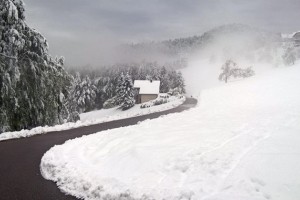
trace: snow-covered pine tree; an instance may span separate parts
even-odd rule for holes
[[[160,69],[159,75],[158,79],[159,78],[161,84],[160,88],[160,92],[162,93],[166,93],[168,92],[170,88],[169,84],[169,80],[167,76],[168,76],[167,74],[167,70],[165,66],[162,66]]]
[[[178,90],[180,94],[184,94],[186,92],[185,89],[185,85],[183,77],[181,72],[179,72],[181,71],[177,72],[177,77],[174,82],[175,82],[175,88],[178,88]]]
[[[96,86],[92,83],[91,79],[87,76],[82,79],[81,79],[79,74],[77,74],[75,78],[76,82],[75,90],[76,90],[75,98],[77,102],[78,108],[79,113],[86,112],[93,110],[95,107],[96,92],[97,90]]]
[[[134,106],[135,102],[134,96],[132,79],[128,73],[127,72],[125,76],[122,72],[121,74],[117,90],[117,97],[116,97],[118,104],[122,110],[126,110]]]
[[[103,106],[103,104],[108,97],[107,98],[107,93],[106,89],[107,89],[106,85],[108,84],[109,80],[109,78],[108,77],[104,77],[100,76],[101,77],[96,77],[93,81],[97,89],[96,92],[95,105],[97,109],[101,109]]]
[[[0,133],[5,131],[5,130],[9,129],[9,126],[7,118],[7,110],[5,109],[4,108],[5,101],[7,101],[9,97],[9,90],[11,89],[10,82],[10,78],[6,72],[5,74],[5,70],[6,64],[4,61],[5,60],[1,58],[0,61]]]
[[[62,103],[60,98],[66,94],[67,87],[69,83],[68,75],[63,68],[62,63],[52,59],[48,53],[48,45],[46,39],[39,33],[35,30],[30,28],[25,22],[25,10],[22,0],[0,0],[0,54],[1,65],[0,78],[1,83],[0,110],[1,110],[0,117],[0,132],[11,130],[19,130],[23,128],[29,128],[37,126],[49,125],[53,125],[61,122],[61,116],[63,108]]]
[[[250,77],[255,75],[255,73],[253,69],[251,68],[253,67],[249,67],[245,69],[241,69],[240,75],[238,76],[245,78]]]
[[[64,99],[63,104],[64,108],[62,117],[64,121],[69,122],[75,122],[79,120],[80,120],[78,109],[79,108],[76,99],[76,87],[80,82],[80,76],[78,74],[76,77],[70,76],[71,81],[71,85],[68,87],[68,91],[67,96],[64,96]]]
[[[116,97],[113,97],[107,100],[103,103],[103,108],[106,109],[112,108],[117,106],[116,99],[118,97],[114,96]]]
[[[121,105],[123,102],[123,87],[124,89],[123,85],[125,77],[122,71],[121,73],[117,80],[116,94],[115,103],[117,105]]]
[[[171,89],[173,89],[177,87],[176,80],[177,82],[177,72],[174,70],[170,70],[169,69],[167,78],[168,80],[168,91]]]

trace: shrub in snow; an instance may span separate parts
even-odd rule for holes
[[[112,97],[114,98],[111,98],[104,102],[103,107],[105,109],[109,109],[117,106],[117,102],[116,104],[117,100],[116,102],[116,97]]]
[[[69,118],[67,118],[67,122],[76,122],[80,120],[80,116],[78,112],[74,111],[75,112],[71,112],[69,116]]]
[[[166,99],[158,99],[153,102],[154,107],[156,105],[160,105],[168,102],[168,100]]]
[[[152,106],[153,106],[153,104],[149,102],[146,102],[142,104],[141,103],[140,108],[148,108]]]
[[[225,64],[221,67],[222,72],[219,76],[219,80],[221,81],[225,81],[225,83],[227,83],[230,77],[238,78],[238,77],[242,78],[246,78],[254,75],[255,73],[252,68],[253,67],[249,67],[245,69],[243,69],[239,68],[237,64],[233,61],[231,60],[227,60]]]
[[[147,108],[158,105],[164,104],[169,102],[168,99],[161,98],[157,98],[157,99],[147,102],[146,102],[142,104],[141,104],[140,108]]]
[[[165,93],[161,93],[163,94],[159,94],[158,97],[161,98],[167,99],[170,98],[170,95]]]
[[[182,95],[172,96],[171,96],[168,94],[159,94],[157,98],[153,100],[146,102],[140,105],[140,108],[148,108],[154,106],[163,104],[174,101],[178,99],[182,99],[183,97]]]
[[[249,67],[245,69],[240,69],[238,76],[241,77],[245,78],[250,77],[254,75],[255,75],[255,73],[253,69],[251,68],[253,67]]]
[[[169,90],[168,94],[171,96],[177,96],[181,94],[182,94],[182,90],[180,88],[176,87],[177,88],[171,89]]]

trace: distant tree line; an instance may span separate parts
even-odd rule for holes
[[[249,43],[251,40],[253,50],[257,50],[264,51],[266,48],[266,52],[258,54],[256,59],[261,60],[267,59],[273,56],[272,52],[277,46],[281,41],[281,34],[269,32],[249,26],[241,24],[228,24],[226,25],[219,26],[205,32],[201,35],[196,35],[191,37],[187,37],[171,39],[160,41],[154,41],[131,44],[124,46],[124,52],[126,53],[131,52],[137,59],[141,57],[147,59],[151,55],[156,55],[158,59],[162,57],[176,59],[181,57],[185,59],[192,55],[200,50],[204,50],[208,47],[214,47],[214,53],[218,52],[218,48],[223,49],[224,44],[221,41],[216,48],[214,45],[214,43],[219,40],[226,40],[226,38],[230,38],[234,37],[238,35],[245,38]],[[178,65],[179,69],[187,66],[179,60]],[[248,53],[244,55],[239,55],[249,59]],[[228,52],[222,52],[226,56]],[[236,45],[233,41],[231,45]],[[212,57],[216,56],[212,53]]]

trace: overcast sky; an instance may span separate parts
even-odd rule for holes
[[[116,44],[127,42],[134,42],[154,40],[160,40],[179,37],[198,35],[214,27],[225,24],[236,23],[242,23],[272,31],[281,32],[292,32],[300,29],[300,0],[294,0],[189,0],[24,0],[26,7],[26,18],[29,25],[38,30],[46,37],[50,45],[50,51],[52,55],[65,55],[68,64],[73,65],[83,65],[88,64],[97,65],[101,65],[101,61]]]

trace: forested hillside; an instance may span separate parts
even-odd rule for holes
[[[264,60],[270,59],[271,55],[276,48],[281,45],[282,39],[280,33],[269,32],[264,30],[241,24],[230,24],[217,27],[203,33],[203,34],[194,36],[171,39],[160,41],[144,42],[126,45],[123,46],[123,52],[129,55],[132,59],[139,60],[157,60],[164,63],[178,62],[174,65],[178,68],[183,68],[187,66],[185,60],[195,53],[198,55],[203,55],[209,53],[213,60],[218,54],[223,54],[227,58],[237,53],[247,59],[252,56],[254,51],[258,52],[254,54],[258,57],[253,59]]]

